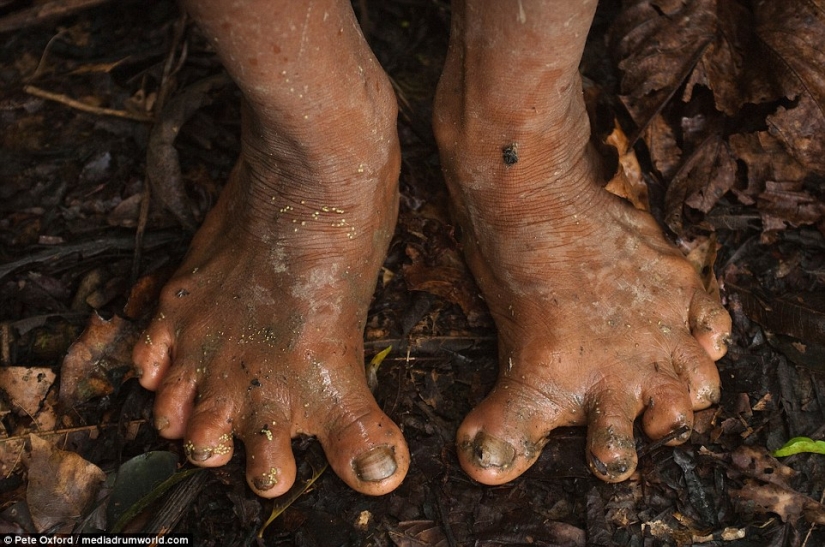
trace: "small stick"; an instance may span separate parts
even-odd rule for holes
[[[93,106],[71,98],[65,95],[53,93],[31,85],[26,85],[23,90],[28,94],[57,102],[78,110],[94,114],[124,118],[142,122],[152,122],[153,118],[146,115],[128,112],[127,111]]]
[[[0,33],[11,31],[44,23],[47,21],[67,16],[75,12],[90,8],[111,0],[52,0],[52,1],[10,14],[0,20]]]

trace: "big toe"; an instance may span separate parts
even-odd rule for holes
[[[370,495],[380,495],[388,493],[400,485],[408,472],[410,461],[409,450],[401,432],[395,423],[380,410],[374,402],[366,402],[360,405],[352,405],[346,409],[336,409],[335,415],[328,423],[333,424],[324,434],[320,434],[319,438],[332,468],[341,479],[356,491]]]

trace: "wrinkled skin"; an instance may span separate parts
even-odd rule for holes
[[[241,157],[220,200],[196,236],[183,265],[164,290],[157,315],[134,353],[143,386],[157,391],[154,419],[163,436],[183,439],[189,459],[198,465],[221,466],[231,457],[233,434],[246,443],[248,484],[260,495],[275,498],[291,486],[296,472],[289,439],[300,433],[318,436],[336,473],[354,489],[371,495],[389,492],[403,480],[410,459],[402,434],[371,398],[364,379],[362,335],[369,299],[395,223],[399,158],[393,89],[361,37],[348,3],[324,0],[288,7],[286,2],[186,0],[187,8],[208,36],[246,97]],[[655,440],[692,423],[693,411],[713,404],[719,397],[719,378],[713,361],[723,356],[731,321],[722,307],[703,292],[699,279],[650,217],[606,193],[588,145],[589,130],[577,69],[595,2],[478,1],[454,2],[450,49],[436,96],[434,126],[444,172],[461,226],[466,257],[494,317],[499,331],[500,377],[493,391],[464,421],[457,434],[458,457],[469,475],[482,483],[499,484],[519,476],[536,460],[550,430],[561,425],[587,425],[590,469],[603,480],[622,481],[636,469],[632,424],[640,414],[645,432]]]

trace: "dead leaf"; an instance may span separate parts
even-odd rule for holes
[[[746,205],[753,205],[757,197],[764,191],[766,180],[799,181],[804,179],[807,174],[806,169],[786,151],[780,142],[767,131],[742,134],[734,134],[729,137],[729,143],[734,156],[745,164],[748,183],[745,189],[733,189],[740,202]]]
[[[27,415],[33,418],[40,412],[42,404],[55,379],[55,374],[50,368],[40,367],[4,367],[0,368],[0,384],[10,403]]]
[[[710,237],[706,237],[695,242],[695,246],[687,253],[686,258],[693,266],[702,281],[705,291],[721,303],[721,297],[719,285],[714,270],[714,266],[717,253],[717,241],[714,233]]]
[[[31,461],[29,465],[26,498],[33,521],[38,531],[52,530],[58,532],[70,532],[76,523],[86,512],[89,508],[106,477],[104,472],[75,453],[60,450],[50,443],[35,435],[31,435]]]
[[[718,134],[713,134],[704,141],[685,161],[676,174],[668,187],[665,198],[665,222],[677,235],[683,232],[683,205],[688,205],[693,208],[707,213],[735,183],[736,164],[728,145]]]
[[[642,135],[651,157],[654,166],[665,180],[671,180],[681,162],[682,151],[676,142],[674,131],[661,114],[657,114],[646,127]]]
[[[648,188],[643,176],[635,151],[631,147],[627,137],[621,128],[617,120],[614,120],[614,129],[605,139],[606,143],[615,147],[619,155],[619,164],[617,172],[607,184],[605,189],[618,196],[628,200],[638,209],[646,211],[650,210],[649,203]]]
[[[69,408],[96,397],[110,394],[116,387],[112,382],[111,375],[116,369],[131,370],[133,365],[131,355],[133,347],[139,335],[137,325],[117,316],[108,321],[95,313],[91,316],[88,326],[81,336],[69,349],[61,367],[61,378],[59,398],[60,405],[64,408]]]
[[[389,533],[392,540],[397,547],[445,547],[449,544],[444,533],[441,529],[434,521],[428,520],[418,520],[401,522],[397,526],[397,531],[392,529]]]
[[[640,128],[644,129],[683,83],[687,82],[683,100],[689,100],[696,84],[701,84],[712,91],[717,110],[734,116],[745,100],[746,92],[740,85],[746,65],[743,58],[749,42],[749,13],[737,2],[702,0],[687,2],[664,2],[660,0],[639,0],[625,7],[611,30],[622,71],[620,98]]]
[[[825,174],[825,145],[822,138],[825,127],[825,72],[822,68],[825,64],[825,3],[821,0],[775,0],[756,3],[756,32],[775,76],[774,80],[787,98],[797,100],[798,104],[790,109],[782,107],[769,120],[771,134],[777,137],[794,157],[808,169]]]
[[[825,525],[825,506],[804,495],[789,489],[781,487],[775,484],[760,484],[755,481],[749,481],[740,489],[730,489],[731,498],[741,503],[747,503],[752,509],[763,512],[771,512],[779,515],[783,522],[791,522],[803,515],[811,524]]]
[[[754,447],[743,445],[731,452],[731,462],[734,469],[744,473],[748,476],[762,481],[775,484],[784,488],[788,487],[790,480],[797,474],[793,469],[785,465],[772,456],[767,450],[761,447]]]

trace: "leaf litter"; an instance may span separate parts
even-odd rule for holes
[[[397,491],[378,500],[351,493],[333,474],[323,473],[284,506],[262,536],[266,544],[485,545],[635,545],[644,536],[646,544],[789,544],[789,536],[820,543],[825,467],[820,454],[798,453],[779,463],[768,456],[792,437],[825,438],[822,367],[822,285],[825,278],[823,231],[823,7],[821,1],[654,1],[602,2],[583,63],[593,124],[614,175],[607,188],[661,218],[702,276],[708,291],[721,296],[735,321],[730,354],[719,363],[724,389],[721,405],[698,413],[691,443],[679,451],[649,443],[640,433],[640,471],[623,485],[605,485],[592,478],[583,463],[584,432],[575,428],[555,431],[536,465],[514,483],[489,489],[471,483],[458,467],[450,442],[461,418],[490,389],[497,370],[492,323],[462,260],[444,202],[429,125],[431,94],[443,58],[450,8],[443,2],[359,4],[357,12],[369,30],[367,37],[399,90],[404,157],[401,216],[366,327],[368,359],[391,344],[393,349],[374,372],[378,402],[403,427],[413,452],[411,475]],[[195,29],[183,27],[172,3],[125,3],[116,10],[93,10],[61,22],[68,31],[55,35],[53,23],[9,33],[0,112],[9,127],[1,137],[0,269],[3,451],[2,518],[20,529],[82,526],[104,478],[149,449],[181,455],[180,444],[158,438],[149,426],[151,399],[128,375],[129,351],[167,273],[179,261],[188,241],[173,217],[155,205],[141,222],[149,128],[143,122],[112,117],[104,107],[153,118],[154,110],[220,68]],[[166,190],[179,218],[202,218],[237,155],[237,102],[224,92],[199,111],[177,112],[185,122],[174,142],[162,142],[177,182]],[[201,545],[245,543],[261,529],[270,504],[250,494],[243,481],[243,448],[227,467],[198,473],[211,487],[180,499],[177,530],[194,532]],[[25,84],[93,106],[83,112],[25,93]],[[307,438],[294,442],[299,463],[312,478],[318,445]],[[44,484],[42,470],[68,464],[77,478],[58,485]],[[133,229],[140,224],[146,228],[139,262],[133,262]],[[189,52],[172,79],[166,67],[184,42]],[[125,287],[136,265],[141,277],[130,295]],[[78,333],[91,308],[88,331],[68,350]],[[55,377],[60,382],[60,412],[55,412]],[[50,495],[62,500],[59,506],[43,503]]]

